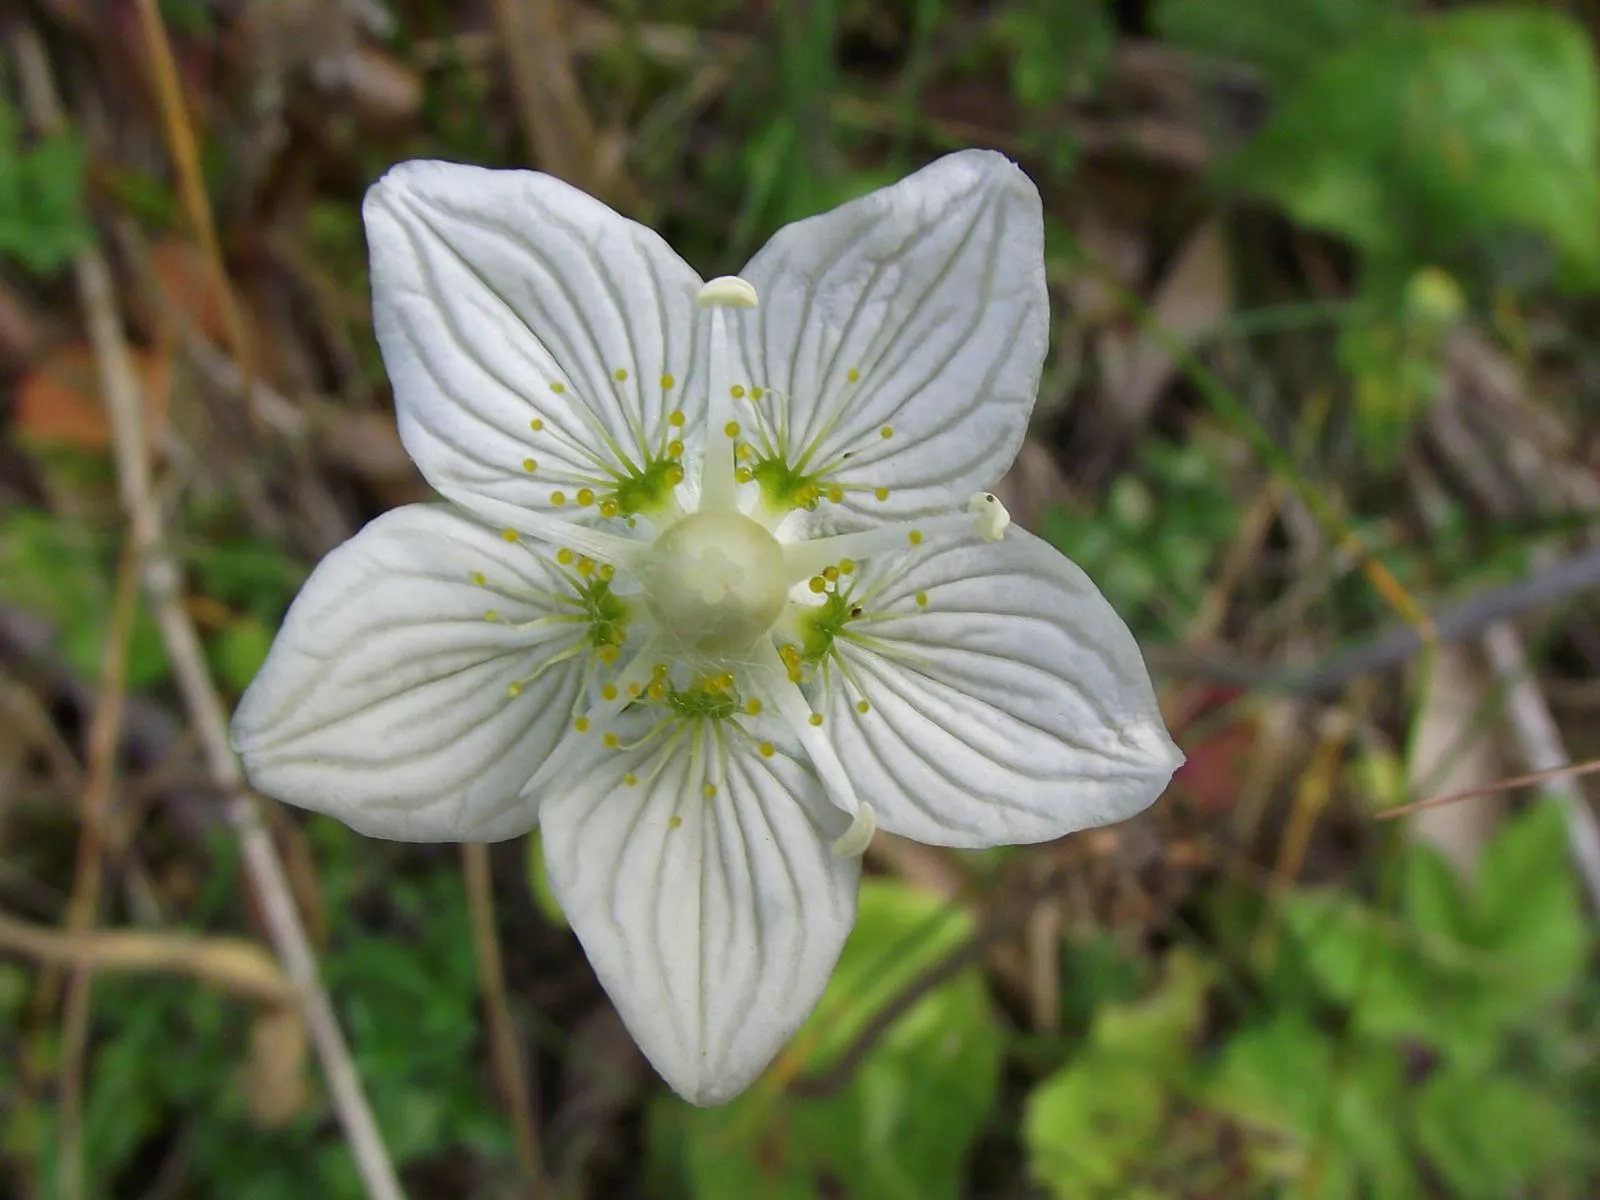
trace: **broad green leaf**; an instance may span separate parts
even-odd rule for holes
[[[1236,163],[1238,183],[1283,204],[1299,221],[1346,237],[1381,261],[1418,263],[1488,236],[1526,230],[1545,237],[1573,282],[1591,285],[1600,279],[1600,90],[1592,51],[1581,27],[1561,14],[1534,6],[1481,6],[1400,24],[1316,60],[1285,95],[1269,123]]]
[[[1587,1133],[1570,1108],[1551,1094],[1503,1073],[1490,1074],[1446,1066],[1433,1074],[1421,1088],[1416,1099],[1417,1138],[1434,1166],[1449,1186],[1450,1195],[1466,1200],[1489,1200],[1516,1195],[1552,1195],[1550,1177],[1569,1169],[1583,1159]]]
[[[650,1121],[658,1167],[677,1161],[696,1200],[799,1200],[822,1196],[821,1179],[838,1180],[853,1200],[953,1200],[962,1194],[967,1155],[994,1102],[1003,1039],[982,981],[975,968],[925,996],[884,1034],[841,1091],[823,1100],[800,1099],[784,1089],[791,1077],[823,1071],[862,1028],[907,982],[972,936],[971,916],[937,898],[883,880],[863,881],[859,921],[817,1011],[763,1080],[733,1103],[718,1109],[696,1109],[670,1097],[659,1101]]]
[[[1211,971],[1197,959],[1179,950],[1168,957],[1166,978],[1158,991],[1140,1002],[1103,1007],[1096,1019],[1080,1056],[1040,1084],[1026,1101],[1023,1130],[1030,1175],[1061,1200],[1140,1195],[1139,1166],[1159,1140],[1173,1100],[1188,1074],[1189,1048],[1198,1032]]]

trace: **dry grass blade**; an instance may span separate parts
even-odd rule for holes
[[[209,673],[201,641],[182,602],[179,571],[167,549],[146,455],[139,385],[131,367],[109,266],[92,240],[76,255],[73,266],[81,305],[102,376],[102,390],[113,429],[118,481],[124,511],[139,554],[146,593],[188,712],[198,731],[212,781],[229,798],[224,811],[240,842],[245,869],[260,902],[273,945],[299,995],[339,1120],[369,1195],[380,1200],[399,1200],[403,1195],[328,996],[321,983],[314,953],[292,896],[281,859],[265,827],[228,738],[226,713]],[[31,28],[21,27],[14,37],[25,103],[34,126],[53,131],[64,122],[45,49]]]

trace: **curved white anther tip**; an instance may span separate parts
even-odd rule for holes
[[[845,860],[861,856],[868,847],[876,831],[875,813],[870,804],[863,802],[848,829],[832,843],[832,854],[836,859]]]
[[[1011,522],[1009,512],[993,493],[978,493],[970,498],[967,511],[975,517],[977,530],[984,540],[992,542],[1001,540],[1006,529]]]
[[[758,304],[758,295],[754,287],[748,281],[736,276],[724,276],[715,278],[705,283],[698,294],[697,304],[701,307],[721,306],[739,308],[755,308]]]

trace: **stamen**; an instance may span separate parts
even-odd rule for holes
[[[810,712],[804,694],[796,683],[786,681],[787,669],[770,639],[762,638],[756,646],[756,658],[765,675],[769,698],[806,751],[831,802],[852,818],[851,826],[833,843],[832,852],[839,858],[858,856],[864,851],[876,827],[871,807],[859,799],[831,742],[812,719],[821,715]]]
[[[699,503],[699,512],[731,511],[735,508],[734,443],[739,428],[732,420],[734,401],[729,378],[729,352],[726,310],[732,308],[755,308],[759,300],[754,287],[738,277],[726,276],[712,280],[703,286],[698,298],[699,306],[712,308],[709,359],[710,412],[706,430],[706,445],[702,470]]]
[[[1010,521],[1009,515],[999,500],[990,493],[979,493],[972,498],[965,511],[912,521],[895,523],[864,531],[787,544],[783,547],[786,572],[791,583],[799,583],[814,576],[821,577],[825,569],[846,559],[859,560],[870,555],[920,546],[933,538],[959,536],[975,532],[986,541],[999,541]]]

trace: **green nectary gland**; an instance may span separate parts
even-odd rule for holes
[[[668,691],[665,700],[667,707],[676,714],[686,718],[702,718],[716,720],[725,720],[733,717],[739,709],[738,699],[731,692],[715,691],[699,686],[681,690],[674,688]]]
[[[670,458],[648,460],[640,472],[621,480],[616,484],[614,495],[619,515],[630,516],[639,513],[649,514],[661,508],[666,502],[676,484],[683,479],[683,468],[677,460]]]
[[[782,458],[764,458],[755,462],[750,469],[752,478],[759,484],[764,499],[769,507],[780,510],[799,508],[814,510],[822,498],[820,477],[805,474],[788,465]]]
[[[622,643],[625,639],[629,610],[624,600],[614,594],[608,581],[596,579],[585,584],[579,593],[579,599],[589,624],[589,641],[597,647]]]
[[[801,660],[809,664],[818,663],[826,657],[852,617],[852,607],[847,596],[833,591],[827,595],[822,604],[804,611],[796,621],[802,637],[798,647]]]

